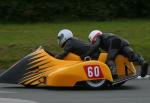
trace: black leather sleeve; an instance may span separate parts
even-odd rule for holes
[[[70,41],[66,42],[66,43],[64,47],[64,50],[59,54],[55,56],[57,59],[62,59],[66,56],[68,55],[72,48],[72,45]]]
[[[97,37],[96,42],[95,44],[91,44],[90,46],[90,50],[86,53],[86,56],[91,56],[91,54],[95,52],[96,50],[97,52],[97,48],[98,49],[100,44],[99,44],[101,40],[98,38]]]
[[[68,56],[66,55],[70,52],[68,51],[63,50],[61,53],[55,56],[57,59],[62,59],[66,56]]]

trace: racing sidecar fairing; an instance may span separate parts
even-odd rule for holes
[[[21,84],[25,86],[43,86],[64,87],[72,87],[78,84],[85,84],[84,86],[95,88],[97,88],[105,86],[109,84],[114,85],[118,84],[123,83],[129,79],[136,77],[136,71],[132,63],[128,61],[128,59],[124,57],[119,55],[116,60],[117,71],[119,76],[119,80],[114,80],[112,77],[109,67],[105,64],[105,62],[107,55],[106,53],[101,53],[101,54],[98,60],[81,61],[81,59],[76,55],[70,53],[67,57],[64,58],[64,60],[60,60],[55,58],[48,53],[43,50],[45,49],[39,48],[34,52],[28,55],[22,59],[12,66],[7,70],[0,75],[0,82],[3,83],[8,83]]]

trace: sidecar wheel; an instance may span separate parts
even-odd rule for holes
[[[86,81],[86,84],[85,82],[86,87],[93,89],[97,89],[102,88],[106,86],[107,86],[107,81],[105,80],[89,80],[91,81]]]

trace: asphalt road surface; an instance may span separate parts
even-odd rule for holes
[[[99,90],[90,90],[79,88],[54,88],[50,87],[32,88],[27,88],[20,85],[6,84],[4,84],[0,83],[0,103],[150,103],[150,79],[134,79],[136,80],[131,80],[129,81],[123,86],[119,88],[107,88]]]

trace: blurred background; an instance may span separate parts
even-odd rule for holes
[[[105,32],[111,32],[115,34],[128,40],[131,44],[135,51],[141,54],[150,62],[150,57],[149,53],[150,49],[150,0],[0,0],[0,69],[7,69],[11,65],[29,53],[35,50],[39,45],[43,46],[47,50],[55,54],[61,51],[57,44],[57,33],[62,29],[67,28],[72,30],[75,36],[82,39],[86,42],[88,41],[88,36],[89,32],[95,29],[99,29]]]

